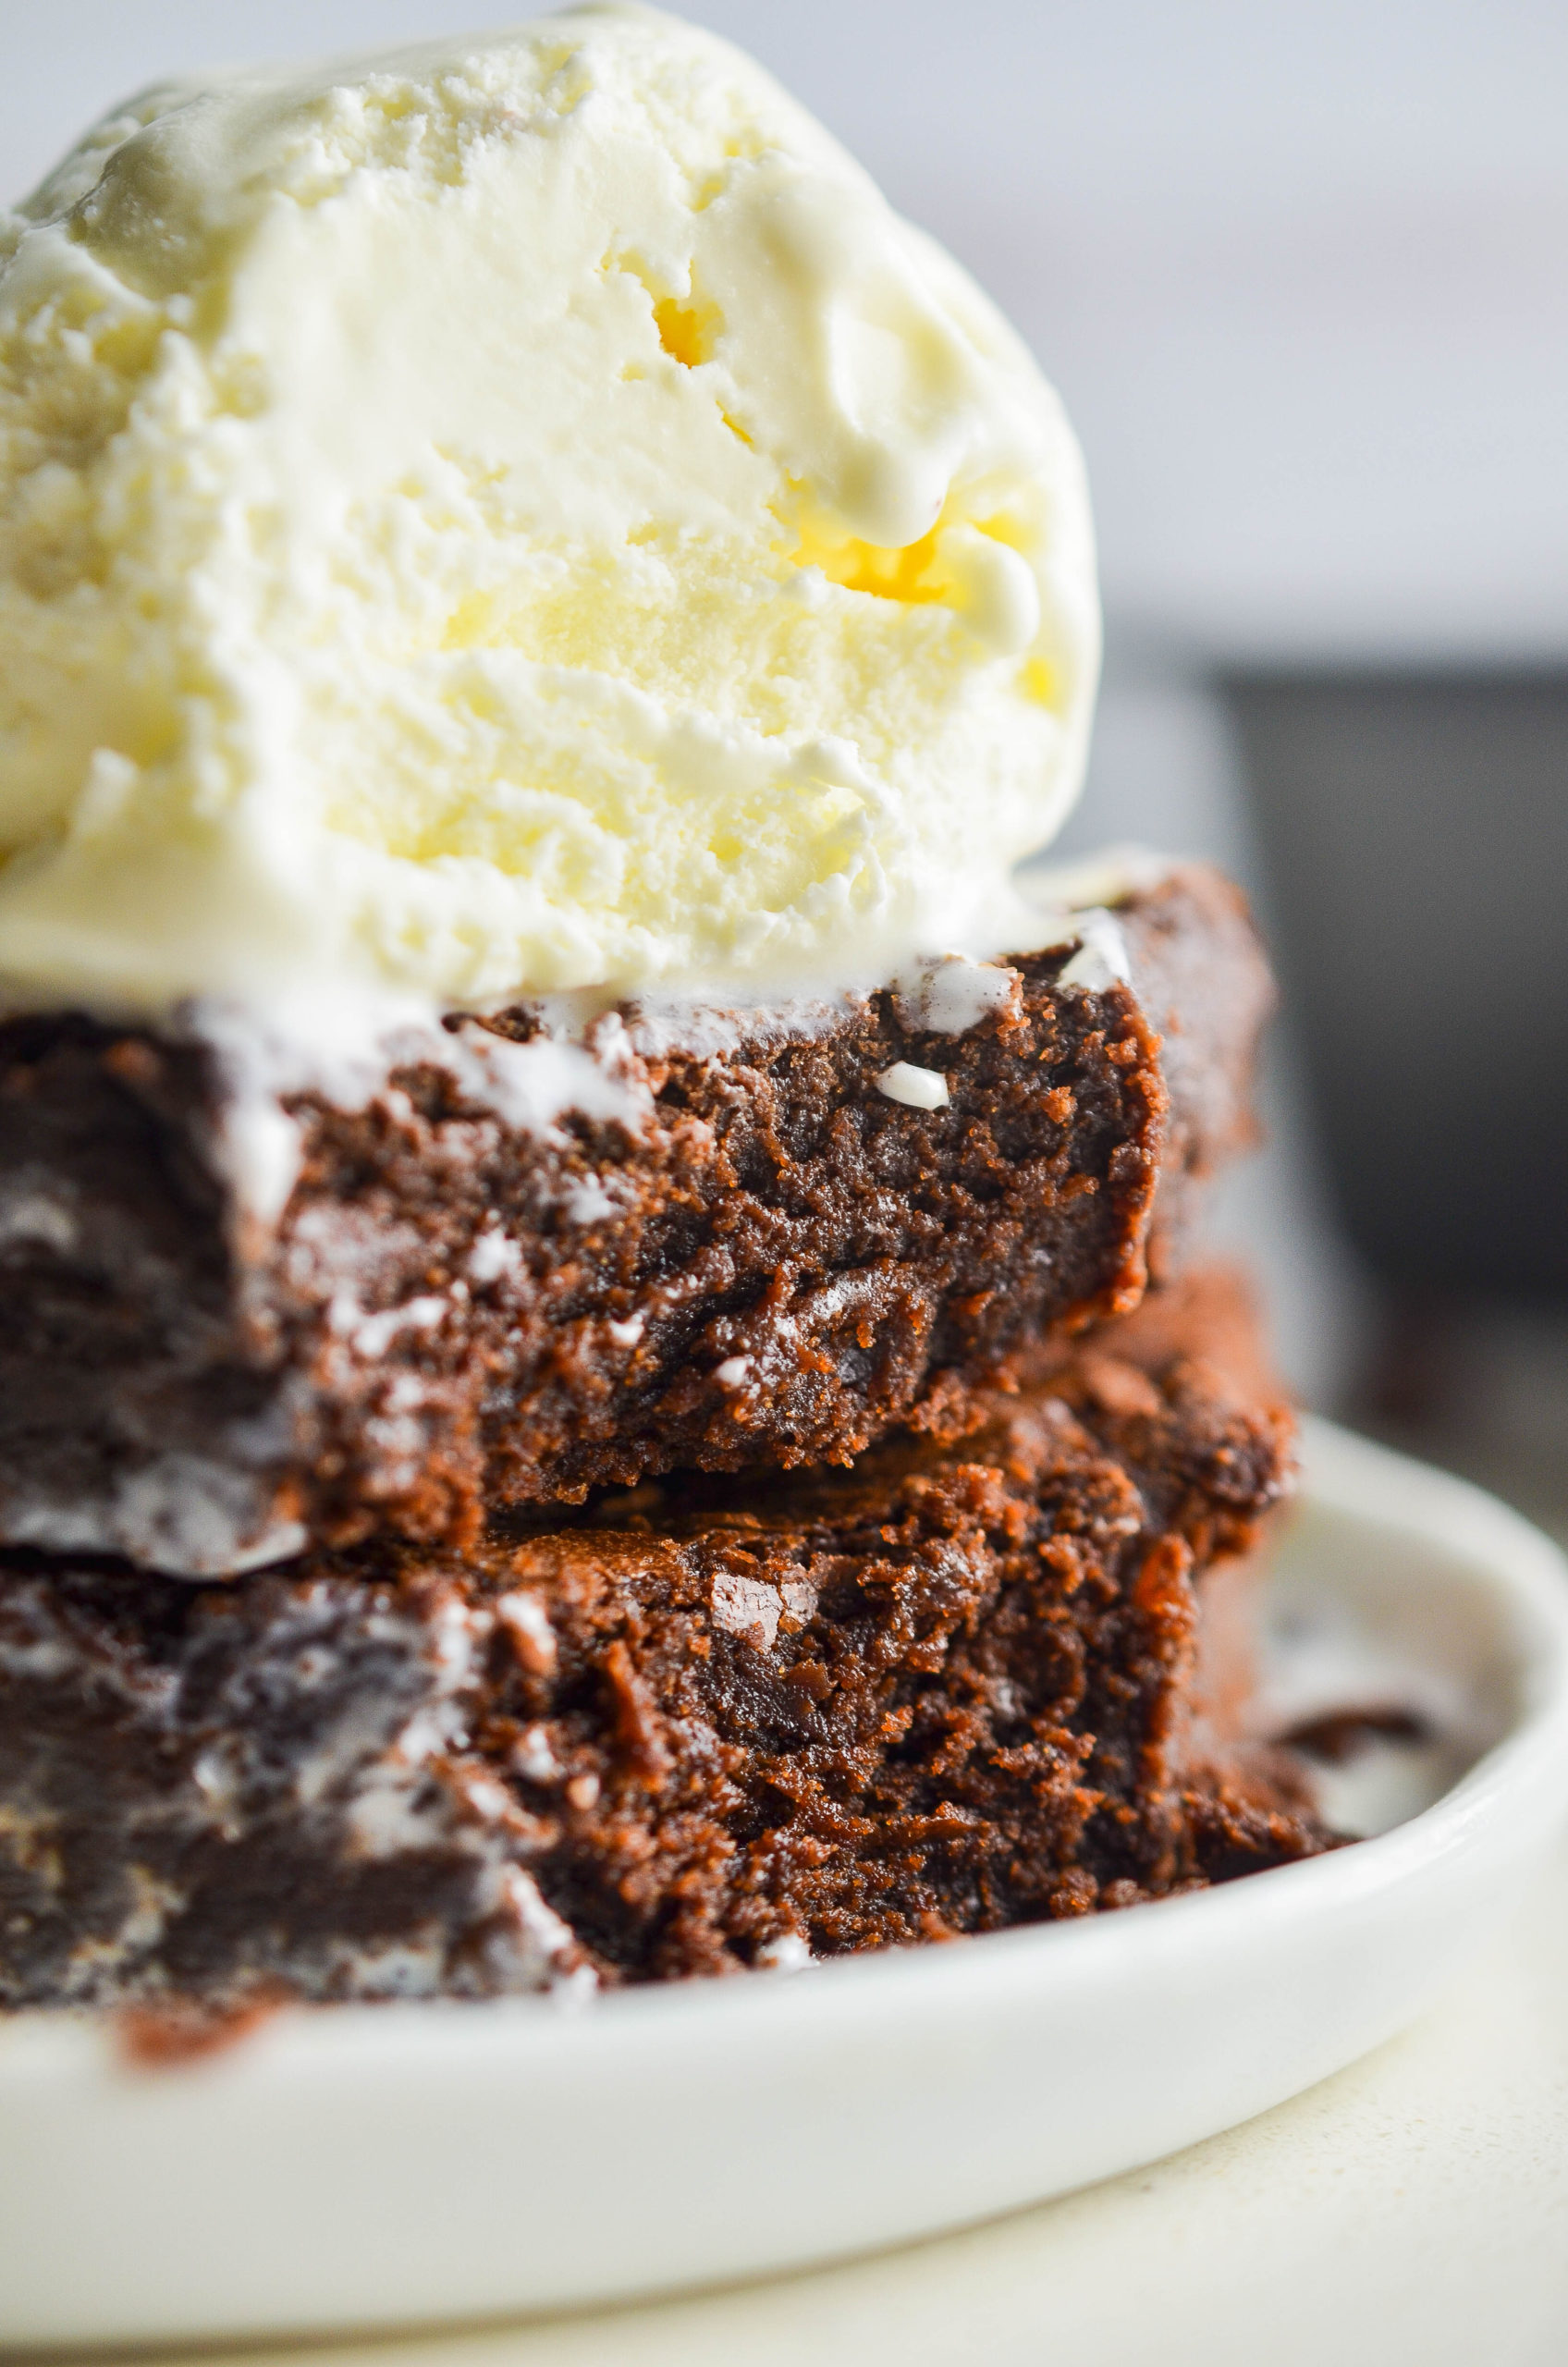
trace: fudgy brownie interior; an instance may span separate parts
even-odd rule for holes
[[[1149,1261],[1168,1268],[1208,1173],[1251,1137],[1251,1058],[1271,990],[1254,932],[1233,889],[1191,865],[1126,897],[1118,913],[1131,981],[1069,985],[1071,948],[1015,958],[986,975],[1005,991],[958,1015],[895,989],[790,1012],[666,1015],[631,1006],[604,1016],[583,1048],[553,1042],[532,1010],[457,1030],[438,1058],[416,1047],[357,1100],[263,1086],[200,1033],[185,1040],[55,1015],[0,1024],[0,1539],[67,1551],[107,1550],[183,1575],[226,1575],[320,1540],[344,1545],[383,1530],[430,1542],[472,1543],[490,1506],[567,1501],[664,1471],[848,1462],[892,1424],[913,1417],[950,1437],[971,1421],[970,1395],[1021,1338],[1068,1333],[1134,1305]],[[887,1090],[900,1068],[941,1085],[944,1106],[918,1108]]]
[[[181,1993],[227,2006],[263,1988],[312,1998],[499,1993],[572,1978],[615,1983],[777,1964],[1124,1906],[1313,1853],[1326,1841],[1286,1763],[1230,1748],[1193,1710],[1207,1588],[1243,1557],[1289,1480],[1289,1416],[1229,1376],[1256,1352],[1227,1284],[1204,1275],[1080,1346],[1043,1350],[981,1406],[978,1428],[955,1444],[900,1432],[845,1468],[766,1480],[691,1476],[558,1511],[510,1515],[469,1552],[383,1541],[214,1588],[13,1553],[0,1574],[0,2003],[115,2003]]]

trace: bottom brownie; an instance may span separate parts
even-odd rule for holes
[[[0,2005],[112,2004],[181,1995],[228,2005],[261,1989],[314,1998],[505,1993],[569,1980],[619,1982],[723,1972],[1126,1906],[1315,1853],[1328,1842],[1286,1760],[1224,1750],[1215,1721],[1239,1693],[1235,1567],[1288,1482],[1290,1420],[1258,1393],[1247,1329],[1221,1278],[1201,1276],[1081,1346],[1046,1355],[986,1403],[985,1427],[958,1443],[890,1440],[849,1468],[767,1483],[668,1481],[493,1538],[468,1556],[422,1550],[320,1557],[220,1588],[14,1555],[0,1571]],[[1225,1650],[1204,1651],[1203,1603],[1226,1598]]]

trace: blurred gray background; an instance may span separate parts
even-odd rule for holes
[[[1101,540],[1109,654],[1091,783],[1063,851],[1118,837],[1219,856],[1249,885],[1269,926],[1289,999],[1268,1083],[1274,1147],[1231,1193],[1223,1223],[1265,1269],[1287,1367],[1305,1395],[1476,1473],[1568,1532],[1568,7],[1553,0],[688,0],[686,10],[758,54],[861,155],[901,208],[944,238],[1009,310],[1065,395],[1088,452]],[[154,75],[228,57],[303,54],[427,35],[475,22],[472,0],[0,0],[0,195],[20,195],[92,113]]]

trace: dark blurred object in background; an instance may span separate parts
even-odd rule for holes
[[[1350,1411],[1397,1439],[1469,1468],[1562,1527],[1568,1513],[1568,671],[1344,671],[1276,668],[1229,671],[1222,680],[1248,779],[1280,970],[1341,1225],[1379,1292],[1383,1313]]]
[[[1533,1300],[1568,1291],[1568,675],[1320,675],[1279,671],[1231,674],[1225,685],[1238,725],[1280,938],[1275,950],[1305,1056],[1342,1226],[1376,1277],[1405,1290],[1484,1290]]]

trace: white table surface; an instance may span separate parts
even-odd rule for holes
[[[1568,1844],[1507,1930],[1421,2024],[1366,2061],[1257,2121],[1149,2170],[996,2224],[901,2252],[756,2287],[569,2320],[323,2349],[245,2353],[255,2367],[999,2367],[1069,2360],[1076,2367],[1558,2367],[1568,2359]]]

